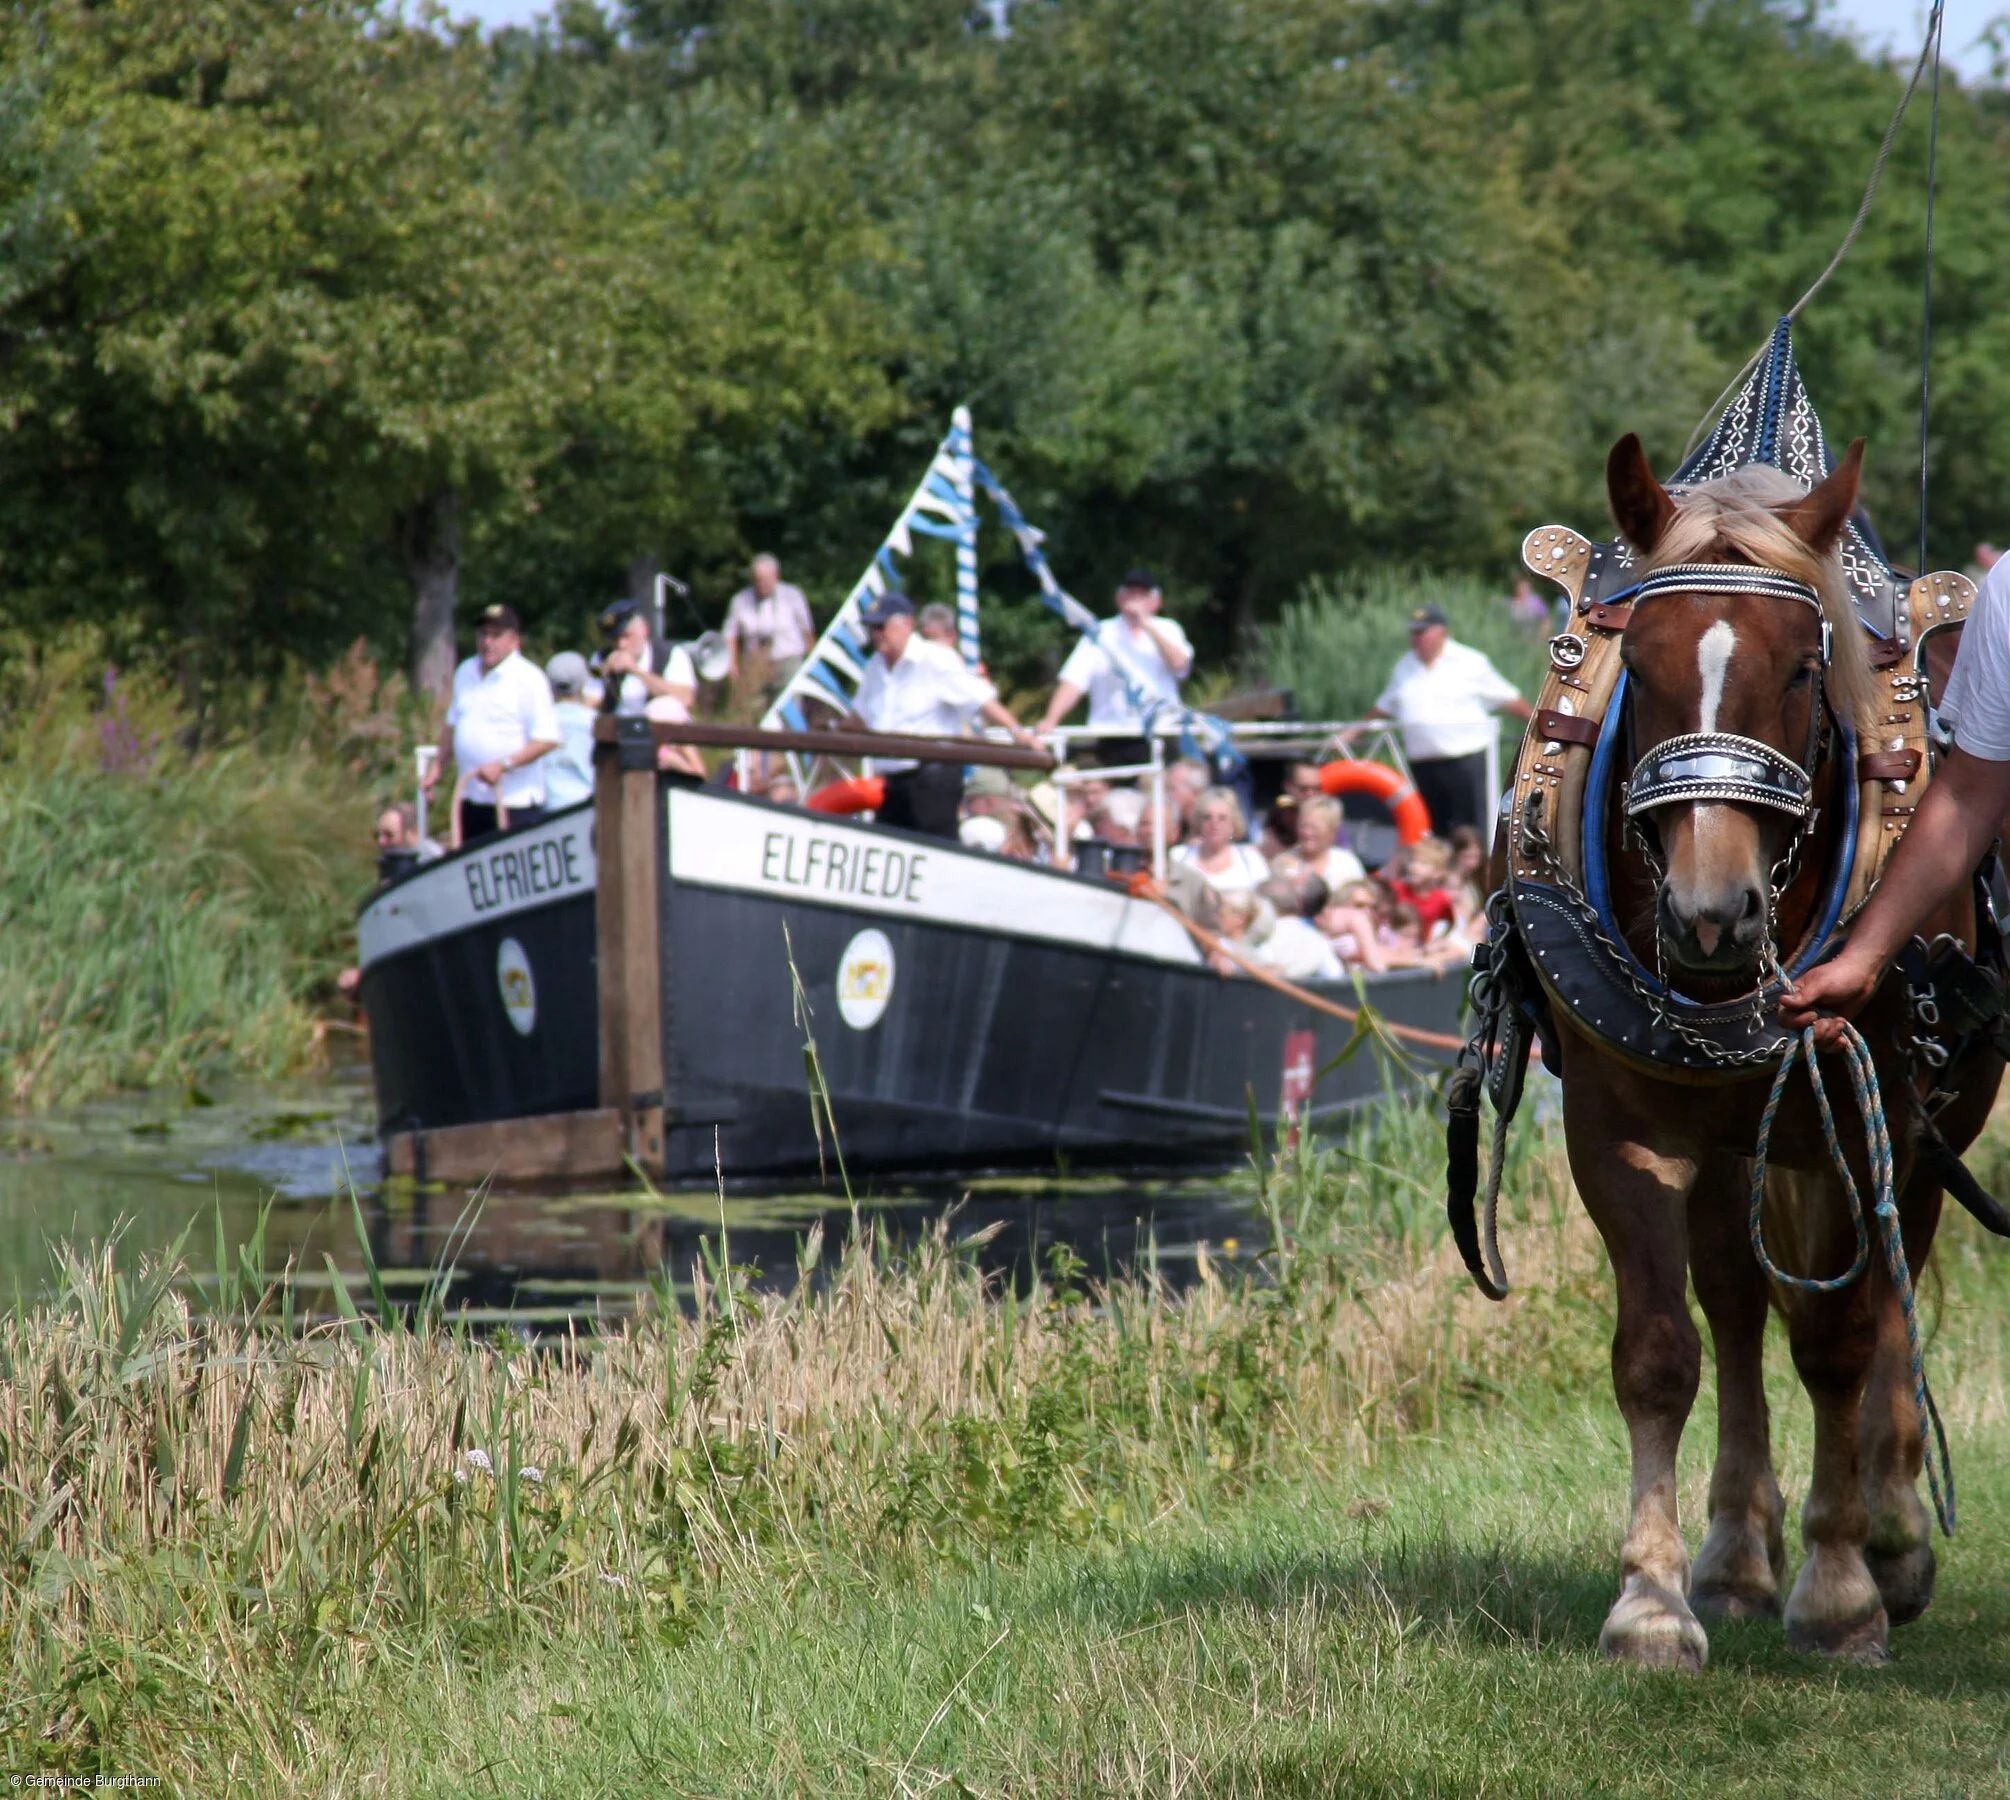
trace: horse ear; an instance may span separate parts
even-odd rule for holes
[[[1676,513],[1674,503],[1654,474],[1638,435],[1629,433],[1613,446],[1607,465],[1608,496],[1616,524],[1633,549],[1642,556],[1650,555]]]
[[[1858,498],[1865,441],[1862,437],[1854,440],[1831,474],[1802,499],[1782,509],[1780,515],[1801,540],[1820,555],[1832,551],[1854,509]]]

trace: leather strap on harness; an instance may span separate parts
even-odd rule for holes
[[[1600,734],[1600,726],[1598,721],[1544,707],[1533,715],[1534,735],[1546,742],[1568,743],[1590,747],[1595,745]]]
[[[1920,750],[1909,749],[1898,751],[1861,753],[1857,760],[1857,778],[1864,782],[1895,782],[1911,780],[1917,776],[1923,763]]]

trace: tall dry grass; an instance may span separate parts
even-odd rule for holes
[[[1155,1272],[1092,1289],[1063,1260],[1027,1294],[1001,1288],[946,1225],[904,1259],[888,1258],[863,1231],[827,1266],[813,1232],[789,1292],[756,1292],[724,1253],[699,1266],[694,1309],[654,1308],[605,1336],[539,1342],[403,1326],[389,1299],[335,1291],[338,1316],[302,1326],[290,1275],[263,1280],[249,1252],[197,1286],[179,1259],[122,1269],[115,1246],[66,1256],[51,1300],[0,1325],[0,1623],[11,1661],[0,1727],[76,1747],[102,1741],[190,1656],[252,1713],[281,1704],[288,1679],[358,1678],[426,1626],[549,1633],[607,1624],[672,1632],[719,1582],[756,1573],[786,1582],[789,1569],[1008,1554],[1035,1541],[1115,1535],[1258,1477],[1360,1457],[1550,1358],[1578,1358],[1582,1333],[1562,1295],[1581,1290],[1597,1262],[1547,1155],[1530,1161],[1536,1206],[1512,1243],[1529,1295],[1503,1310],[1479,1301],[1443,1244],[1355,1240],[1345,1229],[1279,1247],[1254,1274],[1203,1259],[1196,1284],[1176,1295]]]

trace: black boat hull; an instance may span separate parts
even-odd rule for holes
[[[667,784],[661,789],[659,917],[664,1090],[663,1178],[776,1177],[816,1169],[829,1152],[814,1128],[804,1044],[812,1036],[849,1169],[938,1173],[1070,1160],[1150,1166],[1218,1159],[1247,1144],[1250,1106],[1269,1124],[1285,1091],[1287,1060],[1322,1069],[1350,1040],[1348,1024],[1247,979],[1221,979],[1205,966],[1178,922],[1111,884],[1001,860],[940,841]],[[432,864],[380,894],[364,912],[364,983],[383,1132],[416,1131],[585,1110],[600,1105],[591,807]],[[1448,1036],[1457,1032],[1462,980],[1408,972],[1374,979],[1365,993],[1384,1018]],[[1309,1099],[1315,1122],[1382,1095],[1390,1075],[1368,1050],[1320,1076]],[[1318,990],[1351,1007],[1351,983]],[[791,960],[808,1010],[799,1018]],[[1427,1066],[1445,1051],[1407,1051]]]

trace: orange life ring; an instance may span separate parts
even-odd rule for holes
[[[1409,780],[1393,767],[1372,761],[1342,759],[1322,764],[1318,772],[1322,791],[1331,796],[1349,792],[1369,794],[1383,801],[1391,814],[1401,843],[1408,847],[1431,833],[1431,820],[1428,808]]]
[[[883,777],[865,776],[832,782],[812,793],[806,803],[808,809],[827,814],[848,814],[866,811],[877,811],[884,806],[886,785]]]

